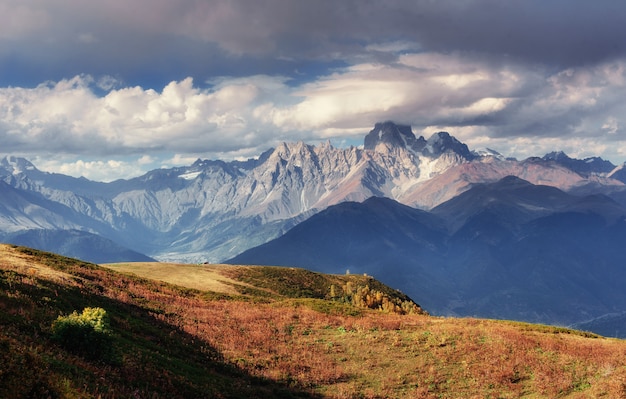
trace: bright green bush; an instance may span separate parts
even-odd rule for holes
[[[92,359],[106,359],[111,353],[113,340],[108,316],[105,310],[101,308],[93,308],[87,307],[79,315],[75,310],[72,314],[65,316],[60,316],[53,322],[52,327],[53,338],[68,350]]]

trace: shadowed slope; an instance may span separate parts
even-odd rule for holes
[[[626,209],[606,196],[598,195],[580,197],[571,195],[552,187],[534,185],[511,175],[497,183],[477,185],[466,192],[434,209],[430,213],[408,207],[389,199],[372,198],[362,203],[345,203],[328,208],[293,228],[280,238],[242,253],[228,262],[241,264],[294,265],[328,273],[366,273],[408,294],[433,314],[489,317],[568,325],[626,309],[626,298],[622,293],[626,280],[626,253],[621,249],[626,241]]]
[[[121,274],[89,264],[25,248],[0,246],[0,397],[116,398],[121,397],[183,398],[348,397],[378,398],[497,397],[622,397],[626,394],[625,341],[603,339],[587,333],[538,325],[470,319],[443,319],[420,315],[400,315],[360,309],[340,302],[311,298],[291,298],[291,293],[273,294],[301,284],[300,293],[316,292],[325,276],[287,268],[232,268],[242,274],[232,277],[260,290],[235,297],[184,288]],[[111,317],[113,352],[109,358],[89,359],[52,341],[50,327],[56,316],[89,306],[104,308]],[[356,283],[366,276],[336,276]]]

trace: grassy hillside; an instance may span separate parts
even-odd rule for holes
[[[434,318],[422,313],[409,299],[366,276],[328,276],[297,269],[200,265],[172,271],[163,265],[136,265],[132,275],[121,271],[133,265],[110,265],[106,268],[20,247],[0,246],[0,398],[130,398],[248,398],[261,397],[340,398],[416,397],[433,398],[581,398],[626,396],[626,342],[571,330],[529,324],[487,320]],[[88,308],[103,308],[111,321],[101,341],[92,341],[100,351],[92,351],[61,341],[52,327],[58,317]],[[149,272],[154,267],[154,281],[137,275]],[[205,273],[207,281],[219,281],[219,285],[201,285]],[[195,277],[186,284],[184,275],[193,272]]]
[[[349,309],[354,312],[359,308],[383,310],[390,313],[407,314],[427,314],[406,295],[383,284],[369,276],[355,275],[332,275],[317,273],[298,268],[255,266],[209,265],[174,264],[149,262],[104,264],[103,267],[189,288],[244,297],[248,299],[265,300],[281,298],[296,298],[325,299],[330,301],[308,301],[309,305],[318,308],[341,308],[341,304],[354,305],[357,309]]]

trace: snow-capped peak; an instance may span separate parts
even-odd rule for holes
[[[423,155],[431,157],[437,157],[445,152],[450,151],[459,155],[468,160],[473,158],[473,156],[466,144],[463,143],[447,132],[441,132],[434,133],[426,142],[426,144],[423,150]]]
[[[502,154],[495,150],[489,148],[485,148],[483,149],[479,149],[471,151],[473,155],[477,157],[490,157],[495,158],[501,160],[505,160],[505,158]]]
[[[32,171],[37,170],[35,166],[30,162],[24,158],[13,156],[7,156],[0,160],[0,166],[4,169],[10,174],[17,175],[23,173],[27,171]]]

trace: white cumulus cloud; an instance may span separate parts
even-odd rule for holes
[[[321,141],[330,138],[339,143],[359,140],[378,121],[391,120],[412,125],[416,133],[425,135],[438,130],[446,130],[469,144],[483,144],[511,156],[543,155],[540,151],[569,150],[572,154],[601,155],[620,162],[618,149],[626,140],[620,130],[626,110],[623,93],[626,82],[626,61],[616,60],[589,67],[569,68],[552,73],[510,64],[495,64],[460,54],[419,53],[402,55],[392,64],[367,62],[337,69],[312,81],[296,84],[281,76],[220,77],[198,84],[191,78],[171,82],[159,90],[137,86],[122,87],[114,78],[94,78],[84,75],[55,82],[47,82],[32,88],[9,87],[0,89],[0,136],[3,153],[63,154],[110,159],[116,156],[142,157],[144,165],[177,154],[185,158],[208,157],[243,158],[255,156],[280,141]],[[65,166],[93,174],[89,164],[76,163]],[[124,166],[106,163],[99,166],[123,170]],[[142,170],[138,160],[129,169]],[[99,95],[104,86],[111,88]],[[493,142],[485,144],[486,136]]]

